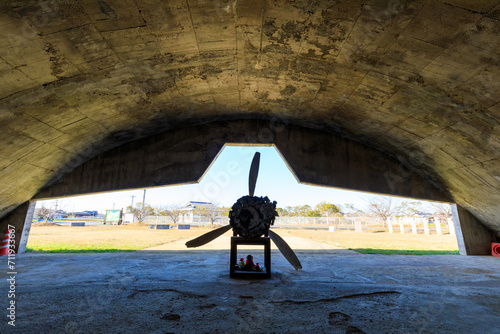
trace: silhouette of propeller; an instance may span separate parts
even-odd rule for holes
[[[242,228],[244,232],[242,236],[245,237],[247,234],[253,236],[257,234],[257,237],[263,234],[270,237],[282,254],[295,269],[302,269],[302,265],[294,252],[286,242],[276,233],[269,229],[270,225],[274,222],[274,215],[270,218],[268,216],[258,221],[249,222],[246,216],[251,215],[254,208],[247,210],[242,210],[239,214],[246,217],[241,217],[243,227],[234,230],[235,235],[242,234]],[[233,206],[232,210],[234,210],[236,205],[241,201],[246,202],[255,200],[268,208],[272,206],[272,211],[276,216],[275,209],[276,202],[270,203],[268,198],[255,197],[254,194],[258,175],[260,160],[260,153],[256,152],[252,161],[249,174],[249,196],[245,196],[239,199]],[[231,224],[206,233],[186,243],[187,248],[199,247],[215,239],[231,229],[235,227]],[[256,216],[262,216],[262,212]]]
[[[260,162],[260,153],[256,152],[254,155],[251,165],[251,166],[249,174],[249,196],[253,197],[254,195],[259,168]]]

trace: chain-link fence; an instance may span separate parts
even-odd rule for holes
[[[373,232],[403,233],[422,234],[455,234],[452,218],[440,219],[436,221],[431,221],[427,218],[415,217],[393,217],[384,222],[368,216],[361,217],[277,217],[274,224],[274,228],[293,228],[316,229],[323,229],[331,231],[340,231]],[[194,218],[192,222],[184,222],[178,219],[177,224],[188,224],[192,226],[199,226],[226,225],[230,223],[228,217],[219,217],[212,223],[205,217],[200,216]],[[173,220],[167,216],[148,216],[144,222],[151,225],[162,224],[174,224]]]
[[[186,220],[178,219],[175,224],[188,224],[192,226],[208,226],[216,224],[219,225],[225,225],[229,224],[229,217],[217,217],[213,223],[208,220],[208,218],[200,216],[201,217],[195,217],[191,220]],[[174,224],[174,222],[171,217],[167,216],[147,216],[144,221],[144,223],[149,224]]]

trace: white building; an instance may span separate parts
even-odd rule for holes
[[[211,209],[214,207],[214,203],[208,202],[190,201],[186,206],[180,209],[183,212],[181,218],[181,223],[191,223],[200,222],[203,218],[198,214],[197,213],[197,209],[204,208]]]

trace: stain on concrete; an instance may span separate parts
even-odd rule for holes
[[[237,297],[240,297],[238,298],[245,299],[251,299],[255,298],[251,295],[241,295]]]
[[[116,12],[107,2],[101,0],[97,1],[97,2],[102,13],[112,19],[117,19],[118,17],[117,13]]]
[[[161,316],[162,321],[163,320],[174,321],[180,321],[181,318],[180,315],[173,313],[167,313]]]
[[[265,91],[267,92],[264,92],[258,93],[258,98],[259,100],[263,100],[263,101],[267,100],[269,96],[269,92]]]
[[[415,75],[411,77],[408,80],[408,82],[414,82],[418,84],[423,86],[425,84],[424,79],[421,75]]]
[[[148,79],[143,81],[142,87],[145,92],[149,94],[156,94],[164,92],[166,90],[175,86],[177,80],[181,79],[180,71],[176,70],[171,70],[173,71],[165,72],[166,76],[158,79]]]
[[[275,24],[275,21],[273,20],[268,20],[266,21],[265,21],[262,27],[263,31],[264,34],[270,39],[272,39],[272,37],[278,30],[278,29]]]
[[[208,76],[215,77],[219,74],[223,73],[223,71],[221,68],[214,66],[206,64],[205,64],[201,66],[198,73],[198,77],[202,78],[203,80],[207,80]]]
[[[297,91],[297,88],[295,86],[291,85],[287,85],[285,88],[280,91],[280,94],[284,96],[290,96]]]
[[[257,51],[257,47],[256,47],[250,42],[251,41],[247,39],[246,41],[245,39],[244,50],[249,52],[253,52]]]
[[[67,63],[61,55],[52,44],[48,43],[45,43],[44,51],[49,55],[50,66],[52,75],[59,78],[63,73],[64,72],[63,67],[63,66],[67,64]]]
[[[351,60],[353,64],[357,64],[366,65],[372,67],[376,67],[377,64],[379,60],[380,55],[378,53],[374,52],[369,53],[361,52],[353,52],[351,55]]]
[[[307,15],[311,15],[315,13],[318,9],[320,7],[324,4],[319,0],[312,0],[314,1],[306,0],[293,0],[289,2],[291,6],[299,10],[304,14]]]
[[[263,53],[269,53],[288,54],[293,54],[293,52],[290,46],[283,44],[270,44],[263,48]]]
[[[357,327],[355,326],[349,325],[351,326],[348,326],[345,333],[348,334],[350,333],[355,334],[365,334],[365,332]]]
[[[329,64],[324,62],[312,59],[304,58],[299,58],[295,64],[294,68],[295,72],[313,75],[320,77],[324,77],[325,73],[328,73]]]
[[[203,305],[198,305],[197,308],[202,309],[209,309],[216,308],[217,306],[217,304],[213,303],[209,304]]]
[[[278,42],[283,43],[287,41],[285,40],[292,39],[296,41],[296,42],[300,42],[303,37],[304,33],[306,33],[308,29],[307,25],[303,22],[293,21],[289,21],[282,25],[280,35]]]
[[[338,325],[344,326],[349,324],[349,323],[352,319],[352,317],[348,315],[341,312],[331,312],[328,317],[330,326],[340,326]]]
[[[162,63],[166,65],[167,65],[174,62],[175,61],[177,61],[181,62],[181,58],[180,60],[178,56],[177,58],[170,52],[160,54],[160,53],[154,55],[152,58],[155,64]]]
[[[204,295],[187,291],[181,291],[176,289],[170,288],[161,288],[159,289],[138,289],[133,292],[129,295],[126,297],[130,299],[133,298],[138,294],[143,293],[149,294],[151,293],[164,292],[174,292],[184,297],[205,298],[208,296]]]

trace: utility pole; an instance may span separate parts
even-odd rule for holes
[[[134,198],[137,197],[133,195],[129,197],[131,197],[132,198],[131,203],[131,208],[133,209]]]
[[[142,206],[142,210],[144,210],[145,203],[146,193],[146,189],[144,189],[143,199]]]
[[[142,223],[145,217],[144,216],[145,199],[146,195],[146,189],[144,189],[143,198],[141,210],[141,221]]]

